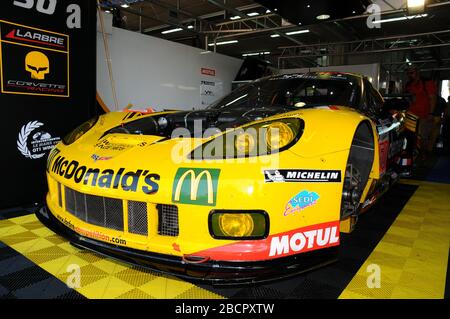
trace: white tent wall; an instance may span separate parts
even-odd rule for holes
[[[117,28],[108,29],[107,35],[114,79],[116,86],[119,109],[125,108],[128,104],[132,104],[134,109],[144,109],[151,107],[158,111],[168,109],[189,110],[203,108],[207,105],[202,105],[201,86],[201,80],[215,83],[218,90],[214,99],[231,92],[231,84],[238,72],[243,61],[235,58],[210,52],[205,54],[204,50]],[[97,91],[109,110],[115,110],[114,100],[112,92],[102,34],[97,32]],[[216,76],[202,75],[201,68],[214,70]],[[212,101],[211,96],[207,100]]]

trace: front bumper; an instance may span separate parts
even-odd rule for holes
[[[165,274],[172,275],[188,280],[206,284],[219,285],[230,285],[259,283],[281,279],[321,267],[336,261],[338,254],[338,247],[333,247],[267,261],[249,262],[231,262],[210,260],[203,263],[191,263],[179,257],[127,248],[106,243],[88,238],[80,235],[61,223],[50,211],[46,205],[36,212],[37,218],[47,227],[59,235],[67,239],[76,247],[90,250],[105,256]]]

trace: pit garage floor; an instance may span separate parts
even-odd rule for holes
[[[388,193],[368,212],[360,217],[356,230],[351,234],[342,236],[339,261],[329,266],[285,280],[257,286],[224,288],[193,284],[176,278],[166,276],[111,260],[87,251],[75,248],[43,226],[32,214],[24,212],[11,212],[7,219],[0,220],[0,298],[143,298],[192,299],[245,298],[253,299],[304,298],[444,298],[449,299],[448,266],[450,230],[450,162],[448,156],[433,161],[435,167],[422,172],[421,180],[405,180],[398,184]],[[66,284],[69,274],[68,267],[74,264],[79,265],[82,274],[80,288],[70,289]],[[374,265],[380,266],[380,288],[368,288],[367,282]]]

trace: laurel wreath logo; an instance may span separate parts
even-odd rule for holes
[[[18,150],[22,153],[21,154],[27,158],[33,159],[37,159],[41,158],[45,156],[45,153],[41,154],[31,154],[31,153],[27,146],[27,141],[29,136],[35,129],[39,128],[44,125],[44,124],[37,121],[32,121],[22,127],[19,133],[17,143]]]

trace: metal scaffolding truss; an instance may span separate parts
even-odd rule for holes
[[[450,46],[450,30],[442,30],[435,32],[423,33],[385,37],[344,42],[326,43],[321,43],[293,46],[287,46],[279,48],[282,52],[278,59],[279,66],[281,66],[284,60],[301,60],[307,58],[329,56],[341,56],[352,55],[371,54],[400,51],[409,50],[416,50],[428,48],[436,48]]]
[[[244,18],[239,19],[216,24],[216,29],[207,33],[221,34],[222,33],[232,33],[251,32],[268,29],[266,28],[276,29],[281,27],[281,19],[278,15],[274,14],[267,14],[254,17]]]

